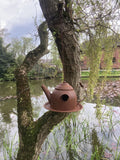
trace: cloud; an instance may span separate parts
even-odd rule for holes
[[[0,28],[3,29],[6,27],[6,21],[2,20],[0,22]]]
[[[34,19],[37,15],[37,20],[41,18],[40,17],[42,14],[38,1],[39,0],[20,0],[22,1],[14,0],[0,0],[0,28],[4,28],[4,27],[9,30],[7,31],[10,32],[15,28],[18,26],[26,26],[28,24],[34,23]]]

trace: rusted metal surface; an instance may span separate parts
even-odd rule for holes
[[[56,86],[54,91],[52,92],[54,93],[50,93],[48,89],[47,89],[45,85],[42,85],[42,88],[46,95],[48,99],[48,101],[44,106],[46,109],[57,112],[75,112],[81,110],[83,108],[81,104],[77,102],[77,97],[75,92],[72,86],[71,86],[66,82],[64,82]]]
[[[64,82],[60,84],[55,87],[56,90],[62,90],[64,91],[69,90],[67,91],[73,90],[73,87],[69,85],[69,84],[64,81]]]

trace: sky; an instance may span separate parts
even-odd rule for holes
[[[42,18],[42,14],[39,3],[39,0],[19,0],[21,1],[15,0],[0,0],[0,29],[4,28],[7,29],[10,37],[18,38],[22,36],[27,36],[31,34],[32,32],[36,30],[35,23],[35,18],[38,26],[40,22],[41,24]]]

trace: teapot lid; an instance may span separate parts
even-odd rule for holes
[[[65,80],[64,82],[60,84],[55,87],[56,90],[65,90],[63,91],[68,90],[66,91],[70,90],[73,90],[73,87],[69,85]]]

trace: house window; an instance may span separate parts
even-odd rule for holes
[[[113,57],[112,62],[115,63],[116,61],[116,57]]]

